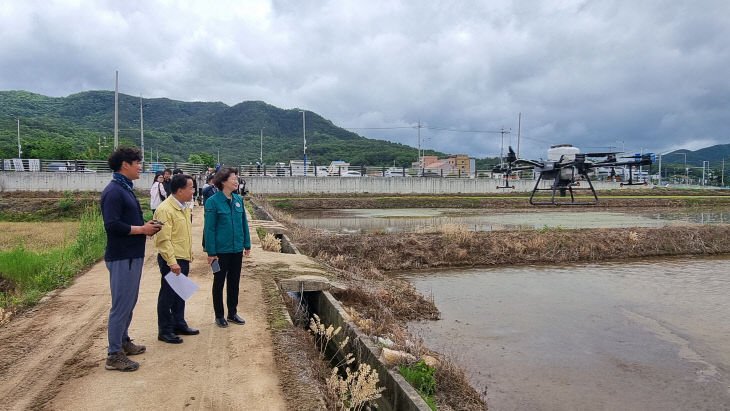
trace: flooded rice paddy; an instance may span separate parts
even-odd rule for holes
[[[479,231],[519,229],[564,228],[568,229],[585,228],[657,227],[672,226],[716,224],[730,224],[730,212],[634,212],[570,210],[552,211],[542,209],[538,212],[523,211],[519,212],[497,212],[493,210],[473,209],[417,209],[351,209],[302,211],[294,213],[294,222],[303,226],[344,233],[366,233],[378,231],[393,232],[410,232],[439,227],[445,224],[461,224],[472,230]]]
[[[412,273],[401,276],[412,282],[425,295],[432,295],[443,316],[440,321],[411,323],[408,328],[433,349],[450,355],[466,370],[476,389],[488,386],[488,405],[495,410],[730,410],[730,256],[718,258],[694,259],[683,258],[621,263],[583,264],[563,266],[529,266]]]

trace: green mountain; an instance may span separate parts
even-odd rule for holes
[[[666,161],[677,164],[684,164],[685,156],[686,153],[686,161],[688,166],[693,166],[702,167],[703,161],[710,161],[711,166],[714,167],[719,166],[723,159],[726,159],[726,162],[730,162],[730,144],[719,144],[694,151],[683,149],[671,152],[662,156],[664,161]]]
[[[154,159],[159,151],[160,161],[187,161],[191,154],[207,153],[207,157],[220,155],[221,162],[228,164],[245,164],[258,161],[260,150],[260,133],[263,128],[263,159],[266,164],[302,158],[302,115],[299,109],[283,109],[258,101],[246,101],[232,107],[220,102],[184,102],[162,98],[142,99],[145,147],[148,157],[151,149]],[[69,159],[106,159],[113,145],[114,95],[113,91],[89,91],[62,97],[49,97],[25,91],[0,91],[0,158],[17,158],[17,118],[20,118],[20,137],[24,158]],[[311,111],[306,111],[307,159],[324,166],[333,160],[345,160],[354,165],[408,166],[417,159],[417,148],[381,140],[369,139],[336,126],[330,121]],[[119,93],[119,144],[140,146],[140,98]],[[426,150],[425,155],[446,156],[442,153]]]

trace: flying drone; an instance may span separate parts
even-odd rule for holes
[[[580,153],[579,149],[569,144],[553,145],[548,151],[548,158],[545,162],[518,158],[510,146],[506,163],[498,165],[492,171],[504,174],[504,185],[496,188],[503,189],[515,189],[509,183],[514,173],[523,170],[533,170],[540,173],[529,199],[531,205],[593,205],[598,202],[598,198],[588,173],[598,168],[611,168],[611,176],[615,176],[615,167],[629,166],[629,178],[627,182],[622,182],[619,186],[648,185],[644,182],[635,182],[633,178],[633,167],[651,165],[655,159],[654,153],[639,154],[617,157],[620,152]],[[579,190],[590,190],[594,200],[586,201],[575,201],[574,192]],[[533,198],[538,191],[552,191],[550,201],[537,201]],[[542,180],[552,181],[551,188],[539,188]],[[569,193],[571,202],[556,200],[556,194],[564,198]],[[581,180],[585,181],[589,187],[581,187]]]

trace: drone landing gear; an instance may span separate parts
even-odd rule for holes
[[[499,184],[495,187],[498,189],[515,189],[515,187],[514,185],[510,186],[509,183],[509,178],[510,174],[505,174],[503,179],[504,181],[504,186],[500,186]]]
[[[633,182],[633,176],[632,167],[629,167],[629,181],[626,183],[620,183],[620,187],[627,186],[640,186],[638,185],[648,186],[648,182]]]
[[[598,201],[597,195],[590,179],[585,171],[580,173],[588,184],[588,187],[580,187],[580,183],[572,180],[562,180],[556,172],[553,183],[551,188],[538,188],[544,173],[541,173],[537,180],[532,192],[529,200],[530,204],[535,205],[595,205]],[[583,190],[585,191],[590,190],[594,200],[590,201],[575,201],[573,190],[578,191]],[[535,201],[534,197],[537,191],[552,191],[550,201]],[[567,191],[570,195],[571,202],[563,201],[556,201],[556,194],[559,190],[560,197],[565,197]]]

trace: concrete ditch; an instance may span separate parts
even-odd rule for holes
[[[415,390],[398,371],[389,369],[379,358],[381,353],[381,348],[373,343],[369,337],[365,334],[351,321],[350,317],[339,302],[332,295],[329,291],[321,291],[301,292],[301,297],[308,307],[310,315],[316,313],[324,324],[331,325],[335,328],[342,327],[342,332],[333,339],[335,343],[339,343],[346,337],[350,338],[348,346],[358,362],[366,363],[376,370],[380,381],[379,386],[386,387],[380,398],[375,403],[379,410],[430,411],[430,408]]]

